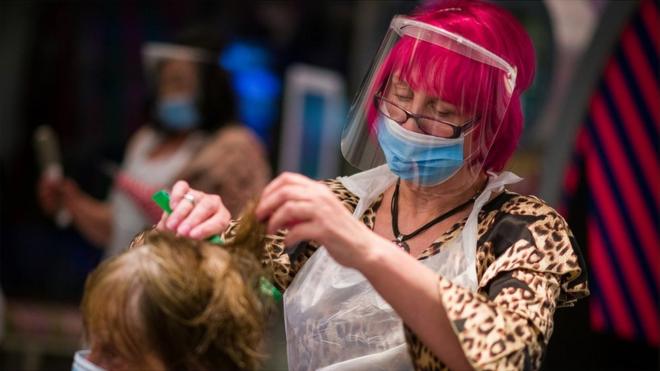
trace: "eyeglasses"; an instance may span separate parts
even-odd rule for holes
[[[445,121],[441,119],[413,113],[388,100],[378,93],[374,97],[374,104],[377,110],[385,116],[402,125],[410,118],[414,118],[417,125],[422,132],[428,135],[445,138],[458,138],[464,132],[473,126],[476,121],[474,118],[466,121],[461,124],[456,124]]]

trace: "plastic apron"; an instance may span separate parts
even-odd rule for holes
[[[284,305],[289,370],[411,370],[412,366],[404,336],[402,321],[388,303],[384,301],[362,274],[355,270],[340,266],[322,246],[308,260],[285,292]],[[480,210],[494,192],[500,191],[504,185],[517,182],[522,179],[510,172],[504,172],[498,175],[490,173],[487,186],[476,200],[461,234],[447,244],[440,253],[420,261],[424,265],[458,285],[465,287],[473,291],[477,290],[476,261],[477,217]],[[339,178],[343,185],[360,199],[354,213],[355,218],[360,218],[364,212],[396,179],[385,165],[348,177]]]

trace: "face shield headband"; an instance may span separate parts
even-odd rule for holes
[[[143,64],[146,73],[151,79],[156,72],[158,64],[165,60],[181,60],[196,63],[215,63],[213,54],[204,49],[175,44],[156,42],[145,43],[142,49]]]

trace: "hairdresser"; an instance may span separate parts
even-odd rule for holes
[[[150,200],[151,194],[158,189],[171,186],[175,179],[185,179],[197,188],[220,195],[226,202],[225,206],[234,213],[238,212],[247,200],[257,196],[270,178],[270,171],[262,144],[254,134],[235,120],[235,104],[228,75],[218,64],[220,42],[211,30],[202,27],[185,30],[173,43],[146,43],[142,49],[144,65],[150,92],[149,107],[150,121],[133,135],[128,144],[123,163],[119,169],[110,169],[115,182],[108,200],[98,200],[83,192],[71,178],[56,182],[43,178],[39,185],[39,199],[44,210],[52,215],[61,206],[70,212],[74,226],[95,245],[106,248],[106,255],[114,255],[124,248],[138,232],[158,221],[161,212]]]
[[[289,366],[291,370],[528,369],[538,369],[551,336],[555,309],[572,303],[588,294],[584,263],[567,224],[556,211],[536,197],[519,195],[505,188],[521,179],[503,169],[516,147],[523,125],[520,96],[533,81],[535,60],[532,42],[514,16],[492,4],[479,1],[445,1],[428,5],[411,16],[395,16],[351,110],[341,143],[343,156],[364,172],[320,183],[296,174],[281,174],[264,189],[256,213],[272,234],[266,247],[277,285],[285,290],[284,301]],[[172,202],[175,212],[159,226],[199,239],[222,231],[230,239],[235,227],[219,198],[196,190],[183,181],[174,184]]]

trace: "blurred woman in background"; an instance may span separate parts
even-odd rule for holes
[[[129,141],[121,169],[104,166],[114,177],[113,189],[107,201],[97,200],[81,190],[73,180],[66,178],[60,181],[52,181],[45,177],[40,180],[38,192],[42,208],[51,216],[62,207],[69,212],[74,226],[93,244],[107,249],[105,255],[113,255],[122,249],[136,233],[158,220],[161,211],[150,201],[151,194],[160,188],[171,186],[174,179],[186,179],[200,189],[221,195],[226,207],[234,213],[239,211],[247,200],[259,193],[270,177],[270,170],[262,144],[252,132],[235,121],[235,101],[228,75],[218,64],[220,44],[209,30],[191,29],[179,36],[173,44],[149,43],[143,47],[143,56],[151,93],[148,105],[151,121],[135,133]]]

